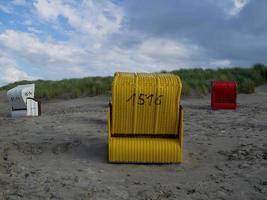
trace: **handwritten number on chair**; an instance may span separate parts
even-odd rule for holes
[[[151,105],[155,104],[156,105],[161,105],[162,101],[162,99],[163,95],[161,95],[157,96],[153,94],[147,94],[141,93],[137,95],[135,94],[137,93],[134,93],[125,101],[128,102],[132,101],[134,105],[135,101],[135,97],[138,96],[137,103],[139,105],[147,105],[145,104]]]

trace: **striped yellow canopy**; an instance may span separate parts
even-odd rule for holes
[[[180,78],[176,75],[163,73],[122,73],[120,72],[115,74],[112,86],[112,135],[126,135],[124,136],[133,135],[145,135],[143,136],[152,135],[177,135],[179,116],[179,109],[182,86]]]

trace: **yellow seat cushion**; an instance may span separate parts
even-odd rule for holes
[[[181,148],[178,141],[178,138],[175,139],[171,138],[151,138],[135,137],[131,138],[123,137],[114,137],[109,140],[109,162],[117,162],[140,163],[176,163],[181,162]]]

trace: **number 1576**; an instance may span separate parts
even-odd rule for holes
[[[140,105],[146,105],[144,104],[153,105],[151,104],[159,105],[163,102],[161,100],[163,96],[164,95],[155,96],[157,95],[151,94],[147,94],[141,93],[137,95],[136,94],[137,93],[132,94],[127,100],[127,102],[133,101],[132,102],[134,103],[135,102],[135,98],[139,98],[137,100],[137,104]]]

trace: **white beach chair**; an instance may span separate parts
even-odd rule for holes
[[[12,89],[7,92],[8,99],[11,107],[11,117],[28,116],[39,116],[41,113],[41,106],[40,102],[35,99],[34,96],[35,88],[35,84],[29,84],[25,85],[19,85]]]

